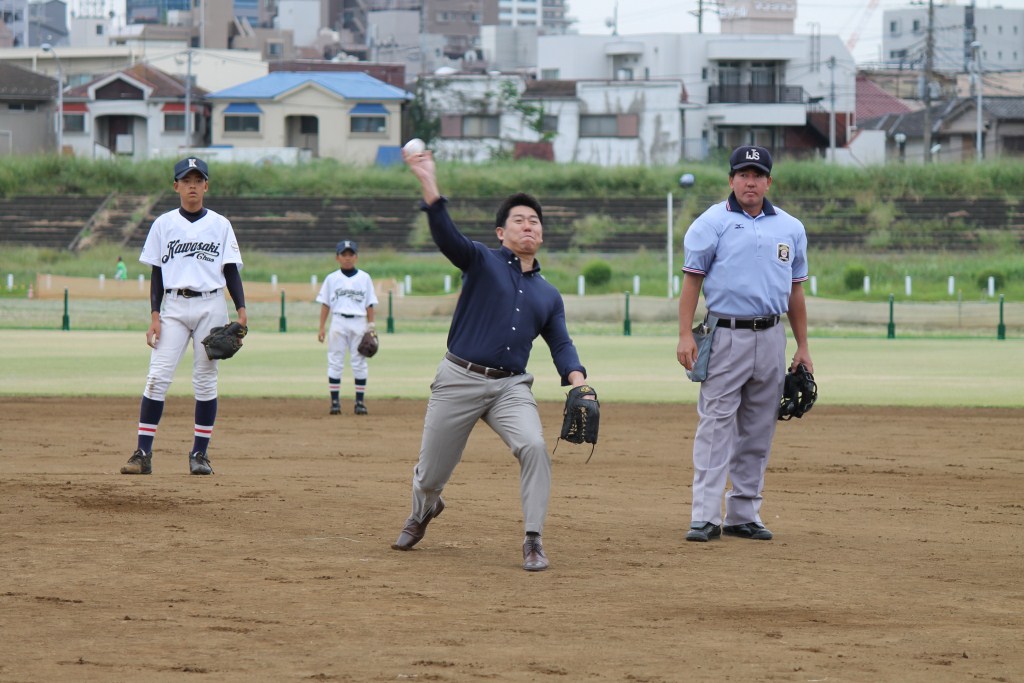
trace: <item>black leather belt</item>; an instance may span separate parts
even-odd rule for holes
[[[776,325],[780,320],[780,316],[770,316],[766,317],[757,317],[750,319],[719,319],[716,327],[723,327],[735,329],[742,329],[763,330],[768,329]]]
[[[191,298],[200,297],[207,293],[189,289],[166,289],[164,293],[175,293],[185,298]],[[220,289],[215,289],[208,292],[210,294],[216,293]]]
[[[492,368],[470,362],[463,359],[455,355],[450,352],[446,352],[445,357],[448,360],[470,371],[484,376],[490,378],[506,378],[512,376],[517,373],[509,371]]]
[[[356,315],[352,314],[335,313],[337,314],[334,314],[344,318],[351,319],[356,317]]]

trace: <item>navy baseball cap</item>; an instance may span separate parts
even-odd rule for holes
[[[198,158],[190,157],[177,162],[174,169],[174,181],[180,180],[192,171],[196,171],[200,173],[206,181],[210,178],[206,162]]]
[[[347,250],[351,250],[354,253],[358,254],[358,246],[355,241],[347,240],[343,240],[338,243],[335,252],[339,254]]]
[[[733,151],[730,157],[730,172],[734,172],[747,167],[753,167],[758,169],[769,175],[771,174],[772,164],[772,159],[768,150],[763,147],[757,146],[740,146]]]

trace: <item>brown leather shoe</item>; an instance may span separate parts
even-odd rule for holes
[[[423,521],[419,522],[412,517],[408,518],[405,525],[398,538],[391,546],[393,549],[405,551],[410,550],[424,537],[426,528],[430,521],[441,514],[445,507],[444,501],[439,498]]]
[[[527,571],[543,571],[549,568],[549,561],[544,551],[540,537],[528,535],[523,547],[523,569]]]

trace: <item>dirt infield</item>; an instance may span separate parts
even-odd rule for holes
[[[134,446],[138,399],[0,399],[0,625],[0,681],[76,680],[329,681],[1024,681],[1024,589],[1020,580],[1024,545],[1024,462],[1019,411],[816,407],[806,418],[781,425],[767,483],[764,519],[777,536],[771,543],[728,538],[705,544],[682,542],[689,515],[690,447],[696,418],[693,406],[605,405],[599,449],[587,465],[585,448],[562,443],[554,456],[554,491],[545,537],[552,570],[534,575],[520,570],[522,534],[516,463],[487,427],[478,428],[445,496],[448,507],[415,551],[401,554],[389,548],[408,513],[410,475],[418,448],[424,403],[400,400],[370,402],[370,417],[328,416],[326,401],[224,399],[210,453],[216,475],[190,478],[185,460],[193,425],[191,400],[170,399],[158,436],[152,477],[127,477],[115,474]],[[550,441],[560,418],[560,405],[541,406]]]

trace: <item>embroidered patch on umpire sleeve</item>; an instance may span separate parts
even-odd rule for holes
[[[788,263],[790,260],[790,246],[784,243],[778,243],[777,246],[777,258],[780,262],[784,263]]]

